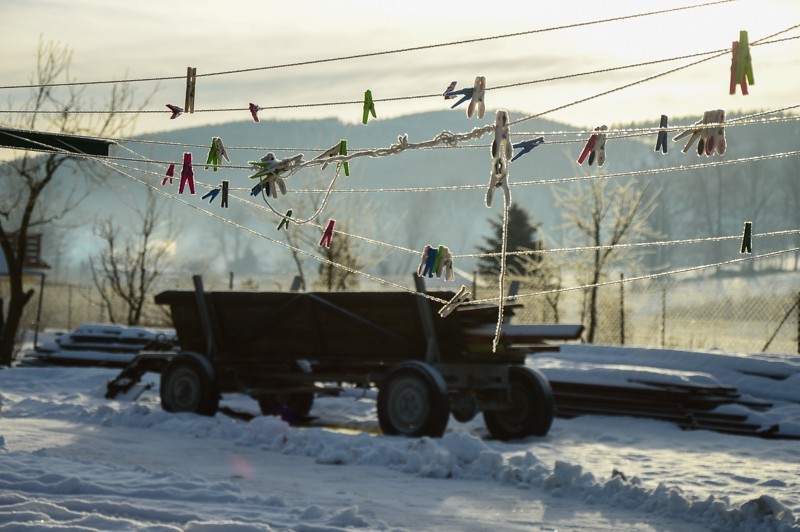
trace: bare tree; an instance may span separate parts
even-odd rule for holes
[[[360,264],[352,248],[352,237],[340,233],[333,238],[330,247],[322,247],[323,257],[335,264],[323,262],[319,267],[319,276],[314,283],[317,287],[330,291],[344,291],[356,288],[360,279],[358,275],[348,269],[359,270],[365,265]],[[344,266],[349,269],[342,268],[336,265]]]
[[[170,222],[164,223],[164,204],[159,205],[155,193],[149,188],[145,206],[137,211],[141,224],[132,234],[122,235],[119,228],[110,217],[99,221],[94,231],[104,242],[104,249],[89,260],[93,280],[107,309],[109,320],[113,323],[121,323],[123,317],[115,308],[115,300],[121,300],[123,304],[125,323],[130,326],[140,325],[145,303],[155,282],[163,272],[169,257],[169,247],[176,228]]]
[[[569,223],[573,224],[576,232],[588,245],[593,247],[592,257],[588,265],[588,319],[586,325],[586,341],[591,344],[595,338],[597,327],[598,286],[605,268],[614,260],[620,259],[623,250],[614,247],[635,239],[654,235],[648,226],[647,221],[655,206],[655,195],[646,200],[647,186],[637,190],[635,181],[616,185],[609,195],[607,191],[608,180],[593,180],[587,185],[582,185],[572,190],[564,189],[554,190],[557,204],[563,211],[563,218]]]
[[[93,176],[92,163],[58,153],[37,154],[26,151],[23,155],[2,165],[0,181],[5,196],[0,201],[0,245],[8,266],[10,296],[0,343],[0,366],[11,364],[24,308],[33,295],[33,290],[24,291],[24,265],[26,261],[26,242],[29,234],[39,228],[57,222],[77,206],[87,193],[87,187],[79,187],[80,179],[73,180],[72,187],[53,179],[66,168],[72,167],[78,175],[89,178]],[[107,114],[86,114],[74,113],[92,104],[76,86],[54,87],[53,83],[75,81],[69,74],[72,52],[67,46],[51,42],[39,41],[36,69],[30,79],[30,96],[21,108],[22,113],[17,114],[5,124],[20,129],[105,137],[122,135],[132,130],[137,115],[118,112],[133,108],[133,94],[128,85],[113,85],[107,103]]]

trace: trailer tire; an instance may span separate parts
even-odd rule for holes
[[[162,374],[160,384],[160,395],[162,407],[166,412],[190,412],[202,415],[211,416],[215,415],[218,407],[219,399],[219,393],[212,366],[206,358],[196,353],[186,352],[180,354],[171,360],[166,369]]]
[[[310,392],[301,392],[299,393],[283,393],[262,395],[258,397],[258,402],[263,415],[269,415],[280,416],[285,420],[291,423],[296,422],[307,417],[314,403],[314,393]]]
[[[509,380],[511,408],[503,410],[484,411],[483,415],[486,426],[492,437],[502,440],[510,440],[524,438],[530,436],[545,436],[551,427],[554,416],[555,408],[552,390],[546,377],[540,372],[534,369],[520,366],[511,366],[509,370]]]
[[[450,411],[446,385],[440,373],[430,365],[420,361],[407,361],[396,365],[387,373],[380,387],[377,400],[378,417],[380,426],[384,434],[417,437],[422,436],[441,437],[447,425]]]

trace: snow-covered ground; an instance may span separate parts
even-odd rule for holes
[[[556,419],[548,436],[510,443],[489,440],[480,417],[463,425],[452,420],[443,439],[386,437],[379,433],[372,392],[355,391],[340,397],[319,397],[311,413],[317,426],[290,427],[278,418],[258,416],[247,422],[220,414],[213,418],[166,413],[159,407],[157,375],[145,375],[155,386],[135,402],[104,400],[105,384],[118,370],[98,368],[18,367],[0,371],[0,530],[186,530],[197,531],[304,530],[677,530],[800,530],[800,441],[769,440],[703,431],[684,431],[666,422],[619,417],[584,416],[569,420]],[[785,434],[800,434],[800,358],[574,346],[564,346],[562,353],[532,356],[529,363],[560,379],[618,381],[643,372],[668,380],[713,381],[738,388],[746,396],[774,402],[773,409],[752,414],[762,424],[779,423]],[[258,405],[246,397],[230,396],[224,404],[255,413]]]

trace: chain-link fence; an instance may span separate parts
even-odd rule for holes
[[[615,283],[598,287],[595,336],[594,343],[609,345],[622,345],[687,349],[718,349],[731,352],[800,353],[798,338],[800,322],[800,294],[780,285],[765,287],[765,282],[754,279],[725,278],[684,281],[673,279],[662,282]],[[513,323],[581,323],[589,329],[588,289],[558,293],[558,314],[554,312],[554,294],[522,298],[518,301],[525,306],[516,312]]]
[[[596,344],[689,349],[719,349],[731,352],[799,353],[798,330],[800,326],[800,295],[784,280],[731,278],[683,281],[673,278],[657,281],[612,284],[598,287],[595,339]],[[35,294],[25,310],[21,329],[34,330],[38,321],[39,331],[49,328],[70,330],[83,323],[109,323],[109,312],[95,287],[56,282],[45,278],[44,291],[40,290],[42,278],[30,275],[25,282],[25,290],[34,289]],[[588,291],[570,290],[520,298],[511,323],[581,323],[588,328]],[[242,291],[276,290],[271,286],[262,286],[254,279],[238,279],[234,284],[228,276],[203,277],[205,290],[212,291],[235,289]],[[166,308],[154,303],[152,295],[147,298],[141,326],[172,326]],[[172,278],[164,278],[153,294],[168,289],[193,290],[191,275]],[[496,297],[496,285],[492,283],[477,288],[474,298]],[[537,286],[522,278],[518,294],[531,294],[550,287]],[[112,311],[124,325],[125,305],[121,300],[112,300]],[[7,306],[9,294],[8,278],[0,278],[0,297]],[[392,280],[413,290],[411,276]],[[428,290],[454,290],[452,284],[429,285]],[[385,285],[361,286],[360,290],[393,290]],[[293,281],[287,278],[281,290],[288,290]]]

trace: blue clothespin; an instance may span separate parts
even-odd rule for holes
[[[448,91],[444,93],[445,99],[450,99],[454,98],[458,95],[462,95],[462,98],[452,105],[451,108],[452,109],[465,102],[471,100],[474,92],[474,88],[466,88],[455,91]]]
[[[214,200],[221,191],[221,189],[220,188],[216,188],[211,190],[204,195],[203,195],[201,199],[204,200],[209,199],[209,203],[213,203]]]
[[[531,151],[537,146],[545,142],[543,137],[538,137],[538,138],[527,140],[513,145],[514,149],[522,149],[511,159],[511,163],[512,162]]]
[[[744,229],[741,247],[740,250],[740,254],[752,254],[752,221],[746,221],[744,225]]]
[[[260,182],[253,187],[252,188],[250,194],[252,196],[258,196],[261,192],[262,186],[262,182],[261,184]],[[264,184],[268,187],[268,182]]]
[[[284,228],[288,228],[289,222],[293,212],[292,209],[288,209],[285,215],[277,227],[278,232],[279,231]]]
[[[668,141],[667,137],[668,119],[668,115],[661,115],[660,124],[660,130],[658,134],[657,142],[655,148],[656,152],[660,151],[665,155],[668,151]]]
[[[375,106],[370,88],[365,91],[364,97],[363,112],[362,123],[367,126],[369,114],[372,114],[373,118],[377,118],[376,113]]]
[[[435,270],[434,266],[438,255],[438,251],[436,249],[430,248],[427,254],[427,259],[423,270],[421,276],[425,277],[426,273],[431,279],[433,277]]]

